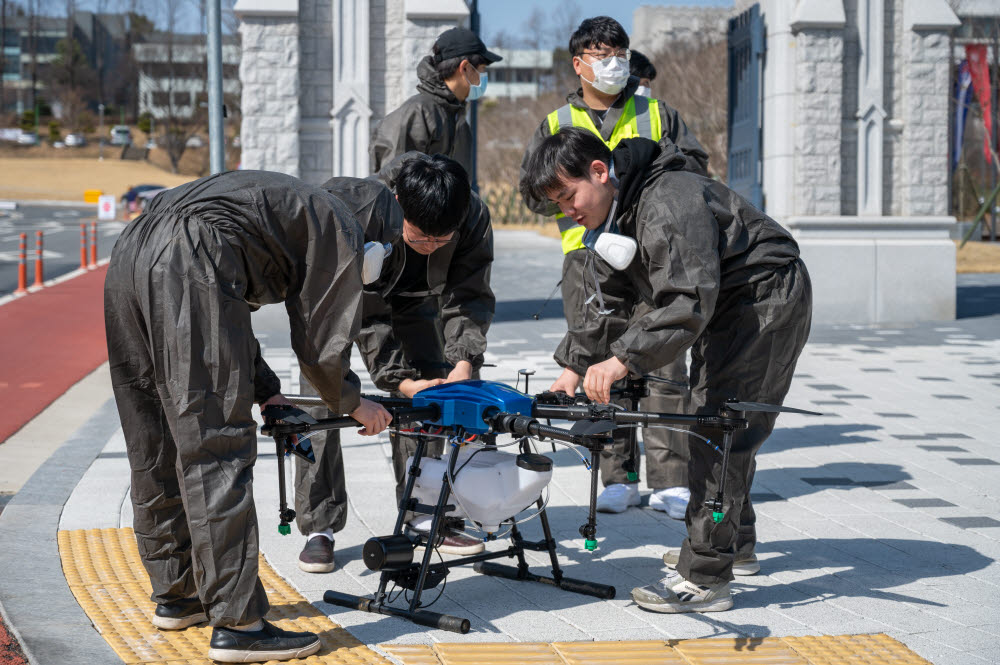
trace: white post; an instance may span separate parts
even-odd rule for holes
[[[858,89],[857,200],[857,215],[878,216],[883,214],[883,136],[885,116],[884,99],[884,0],[859,0],[858,8],[859,53],[858,70]]]

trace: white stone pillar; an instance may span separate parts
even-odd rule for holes
[[[857,150],[857,215],[878,216],[883,214],[883,166],[884,122],[887,115],[884,106],[884,44],[885,38],[884,23],[885,9],[883,0],[858,0],[857,14],[859,47],[858,69]]]
[[[944,0],[904,0],[903,25],[903,52],[904,64],[902,70],[903,102],[901,111],[903,122],[902,150],[903,154],[902,215],[946,215],[948,211],[948,149],[949,142],[950,48],[949,31],[961,23]]]
[[[369,122],[372,112],[370,105],[369,68],[369,0],[333,0],[333,104],[329,111],[333,142],[333,175],[363,177],[368,175],[369,167],[368,153],[369,133]]]
[[[299,59],[298,0],[237,0],[233,10],[241,20],[242,52],[240,66],[242,122],[241,129],[241,168],[277,171],[299,176]]]
[[[841,161],[843,74],[845,15],[842,0],[800,0],[792,17],[791,29],[795,37],[795,93],[793,111],[794,140],[793,161],[794,177],[792,181],[794,215],[839,215],[841,211]]]

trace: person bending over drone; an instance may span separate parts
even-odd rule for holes
[[[565,129],[545,140],[531,159],[521,185],[526,196],[552,199],[566,215],[587,229],[587,244],[617,269],[598,278],[595,288],[605,303],[615,302],[615,312],[629,313],[637,299],[649,308],[645,315],[622,324],[623,333],[614,340],[592,336],[593,329],[569,330],[570,345],[592,352],[582,386],[590,399],[607,404],[613,383],[630,375],[643,375],[670,362],[691,347],[691,402],[697,414],[716,414],[726,400],[735,397],[781,404],[789,388],[796,362],[811,328],[811,284],[796,243],[785,229],[724,185],[682,169],[685,159],[675,148],[640,138],[621,141],[614,152],[587,130]],[[746,413],[750,429],[735,432],[727,476],[724,518],[717,524],[706,502],[719,487],[721,458],[710,446],[691,443],[689,474],[691,496],[685,519],[688,533],[681,549],[669,551],[663,559],[677,571],[655,584],[634,589],[631,596],[641,607],[658,612],[708,612],[732,607],[730,586],[735,564],[745,573],[756,572],[754,514],[749,493],[755,467],[755,454],[773,429],[775,413]]]
[[[130,461],[135,534],[142,562],[151,579],[155,626],[178,630],[207,620],[213,627],[208,658],[229,662],[257,662],[305,657],[321,648],[317,635],[280,630],[263,619],[270,605],[258,575],[258,528],[252,492],[253,467],[257,450],[252,405],[286,404],[276,377],[264,366],[251,326],[250,311],[264,304],[284,303],[288,313],[293,347],[304,373],[332,411],[349,414],[363,425],[362,435],[384,431],[392,416],[379,405],[360,398],[358,377],[349,368],[350,348],[361,327],[363,232],[350,211],[331,194],[283,174],[237,170],[200,179],[156,196],[145,213],[125,229],[114,246],[105,284],[105,315],[111,376]],[[371,248],[381,258],[381,245]]]
[[[496,306],[489,282],[493,253],[493,238],[488,209],[470,190],[469,178],[458,162],[443,156],[408,152],[395,159],[378,175],[384,180],[341,177],[329,180],[321,186],[345,202],[366,229],[366,239],[375,241],[390,235],[397,237],[388,259],[392,267],[382,273],[394,277],[393,281],[382,280],[366,288],[363,301],[363,320],[357,346],[377,388],[408,397],[423,389],[440,383],[472,378],[483,362],[487,332]],[[311,439],[317,459],[316,465],[296,464],[296,508],[298,528],[308,538],[299,558],[299,567],[306,572],[328,572],[334,570],[334,534],[344,528],[348,509],[341,450],[336,432],[312,434]],[[417,445],[411,438],[390,436],[398,502],[405,485],[407,461]],[[473,554],[484,550],[483,541],[449,529],[437,547],[442,553]],[[408,532],[415,535],[430,530],[429,516],[410,516]],[[428,445],[428,455],[441,456],[444,442],[434,438]],[[383,231],[402,227],[402,234]],[[329,414],[312,412],[318,418]]]

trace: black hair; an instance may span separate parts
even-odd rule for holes
[[[463,60],[468,60],[473,67],[477,68],[482,65],[489,65],[491,62],[479,53],[473,53],[443,60],[439,60],[440,54],[439,47],[435,44],[432,49],[432,59],[436,71],[442,80],[450,78],[458,69]]]
[[[632,48],[630,62],[630,74],[640,79],[648,78],[651,81],[655,79],[657,75],[656,68],[644,54]]]
[[[614,49],[629,48],[629,37],[620,23],[611,17],[605,16],[599,16],[583,20],[571,37],[569,43],[569,51],[571,56],[578,56],[586,50],[604,45]]]
[[[429,156],[420,154],[402,164],[395,181],[395,191],[406,221],[414,225],[424,234],[434,237],[444,236],[458,228],[465,218],[470,204],[471,188],[467,173],[458,162],[439,154]]]
[[[593,161],[598,160],[610,166],[611,152],[605,143],[589,130],[577,128],[565,128],[545,139],[530,157],[520,184],[521,193],[525,198],[544,201],[548,199],[548,193],[557,187],[564,178],[582,178],[588,175]]]

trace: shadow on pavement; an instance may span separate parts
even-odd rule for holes
[[[546,304],[545,299],[510,300],[497,302],[493,321],[497,323],[527,320],[535,320],[536,313],[539,319],[562,319],[564,315],[561,298],[554,298]]]
[[[732,613],[688,616],[706,625],[705,637],[732,632],[751,637],[763,637],[773,634],[768,626],[733,622],[739,610],[769,608],[779,610],[846,598],[865,598],[931,607],[944,607],[948,604],[937,600],[940,590],[929,585],[921,596],[893,590],[930,578],[936,579],[964,575],[988,567],[993,561],[968,547],[929,541],[902,539],[804,539],[759,543],[763,575],[771,576],[766,584],[756,584],[756,578],[738,578],[733,584],[736,605]],[[586,606],[603,601],[532,582],[520,582],[477,575],[448,582],[443,598],[431,607],[433,611],[467,617],[472,621],[474,631],[484,634],[503,634],[520,621],[515,615],[524,611],[567,612],[566,620],[572,622]],[[629,599],[631,588],[655,582],[663,575],[662,561],[655,555],[601,559],[610,552],[588,553],[564,546],[559,553],[570,560],[563,565],[566,576],[617,586],[616,606],[623,600],[629,611],[639,611]],[[384,617],[374,623],[351,627],[351,633],[365,643],[378,643],[420,633],[426,629],[395,618]],[[352,611],[324,604],[316,605],[336,619],[341,613]],[[549,567],[532,562],[532,572],[549,574]],[[595,607],[594,612],[616,612],[615,608]],[[427,598],[433,600],[440,588],[429,591]],[[891,625],[891,616],[882,620]]]

